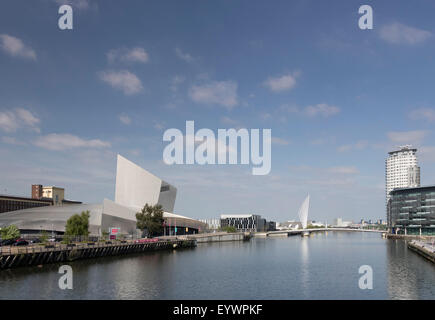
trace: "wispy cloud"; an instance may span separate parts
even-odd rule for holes
[[[338,146],[338,151],[341,152],[343,152],[355,150],[362,150],[366,149],[369,145],[368,141],[366,140],[360,140],[355,143],[351,144],[343,145],[339,147]]]
[[[431,37],[432,33],[428,31],[409,26],[397,22],[391,24],[382,26],[379,34],[382,39],[389,43],[394,44],[398,44],[413,45],[421,43],[425,41]]]
[[[336,114],[340,112],[340,108],[323,103],[322,104],[312,105],[306,107],[301,111],[305,114],[310,117],[314,117],[319,116],[328,117]]]
[[[179,85],[183,83],[186,79],[184,76],[176,75],[172,77],[170,86],[170,90],[175,93],[176,92],[178,91]]]
[[[5,34],[0,34],[0,47],[3,51],[11,56],[25,58],[23,59],[35,60],[37,59],[36,52],[31,48],[23,43],[21,39]]]
[[[153,127],[157,130],[159,130],[159,131],[164,129],[166,126],[165,122],[158,121],[154,121]]]
[[[194,61],[193,57],[188,53],[183,52],[180,48],[177,47],[175,50],[177,57],[186,62],[190,63]]]
[[[336,106],[323,103],[319,103],[321,104],[312,105],[301,107],[293,105],[283,105],[279,108],[282,116],[286,117],[286,114],[298,114],[307,117],[312,118],[320,116],[326,118],[337,114],[340,112],[340,108]]]
[[[263,84],[272,91],[274,92],[278,92],[287,91],[293,88],[296,84],[296,78],[298,75],[298,73],[294,73],[292,74],[287,74],[282,76],[274,77],[269,77]]]
[[[271,143],[275,145],[285,146],[290,144],[290,141],[282,138],[276,137],[272,137],[271,139]]]
[[[435,147],[433,146],[420,146],[418,150],[419,154],[419,158],[420,158],[422,162],[435,162]]]
[[[220,121],[225,125],[229,125],[234,126],[239,124],[239,121],[231,117],[226,116],[222,116],[224,117],[221,117]]]
[[[434,122],[435,120],[435,111],[434,109],[426,108],[421,108],[413,111],[409,114],[409,117],[414,120],[425,120],[430,122]]]
[[[126,70],[119,71],[107,71],[99,72],[98,75],[100,79],[116,89],[122,90],[126,95],[131,95],[136,94],[143,90],[142,82],[136,75]]]
[[[97,139],[86,140],[74,135],[68,134],[58,134],[54,133],[39,137],[33,142],[35,146],[54,151],[58,151],[76,148],[99,148],[110,147],[110,143]]]
[[[306,166],[298,166],[290,168],[294,175],[300,175],[304,176],[304,183],[315,186],[323,187],[332,186],[343,187],[357,184],[356,176],[359,174],[359,170],[354,166],[345,166],[320,167]]]
[[[131,124],[131,118],[127,115],[123,114],[119,116],[119,119],[122,124],[127,125]]]
[[[329,173],[336,174],[347,175],[358,174],[359,172],[359,171],[356,167],[352,166],[338,166],[336,167],[331,167],[326,170]]]
[[[117,61],[131,63],[137,62],[138,63],[147,63],[149,60],[149,55],[145,50],[144,48],[138,47],[137,47],[129,49],[125,48],[119,49],[113,49],[109,51],[106,55],[109,63],[113,63]]]
[[[17,108],[12,110],[6,111],[0,111],[0,129],[6,132],[14,132],[20,128],[29,128],[37,132],[39,132],[38,124],[40,123],[40,119],[38,118],[29,111],[25,109],[21,108]]]
[[[6,144],[15,145],[26,145],[26,143],[22,141],[15,139],[17,138],[6,136],[5,136],[1,138],[1,141]]]
[[[231,109],[237,105],[238,103],[237,89],[238,87],[237,83],[233,81],[215,81],[202,85],[195,85],[191,87],[189,91],[189,95],[192,100],[197,103],[208,104],[206,105],[213,104],[220,105],[229,109]]]
[[[386,133],[391,142],[397,143],[401,143],[419,145],[428,134],[429,133],[428,131],[420,130],[416,130],[412,131],[390,132]]]

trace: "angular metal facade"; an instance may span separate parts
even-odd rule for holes
[[[158,204],[162,205],[164,211],[173,212],[175,204],[177,189],[171,185],[167,183],[130,161],[118,154],[117,161],[116,183],[115,190],[115,203],[138,210],[142,209],[145,204],[153,205]]]

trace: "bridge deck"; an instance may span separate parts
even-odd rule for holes
[[[291,235],[296,234],[301,234],[304,232],[310,232],[308,233],[317,232],[334,231],[355,232],[360,232],[381,233],[385,233],[388,231],[378,230],[359,229],[345,228],[314,228],[310,229],[290,230],[282,230],[265,232],[266,236],[272,235],[285,234]]]

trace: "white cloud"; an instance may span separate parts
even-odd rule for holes
[[[358,174],[359,172],[357,168],[353,166],[339,166],[335,167],[331,167],[327,169],[328,174],[329,173],[336,174],[352,175],[350,174]]]
[[[186,80],[185,77],[177,75],[173,77],[172,77],[171,81],[170,90],[173,92],[177,92],[178,90],[179,85],[185,81]]]
[[[4,143],[14,145],[25,145],[27,144],[22,141],[20,141],[13,137],[3,136],[5,137],[2,137],[1,141]]]
[[[136,75],[126,70],[119,71],[104,71],[99,73],[100,79],[110,85],[114,88],[121,90],[127,95],[131,95],[139,93],[143,88],[141,81]]]
[[[272,115],[269,113],[262,113],[261,115],[260,113],[260,118],[263,120],[268,120],[272,119]]]
[[[323,104],[318,104],[313,106],[309,106],[305,107],[303,111],[306,115],[310,117],[314,117],[319,115],[324,117],[328,117],[332,115],[336,114],[340,112],[339,108],[335,106],[331,106],[327,104],[321,103]]]
[[[338,146],[338,151],[341,152],[349,151],[354,150],[362,150],[368,147],[369,144],[367,140],[360,140],[353,144],[343,145],[339,147]]]
[[[178,57],[182,60],[189,63],[193,62],[194,59],[193,58],[189,53],[184,53],[180,48],[176,48],[175,50],[177,57]]]
[[[165,122],[154,121],[154,123],[153,127],[157,130],[162,130],[164,129],[166,125]]]
[[[17,108],[16,111],[17,114],[20,119],[27,125],[33,127],[40,123],[40,119],[36,117],[29,111],[25,109],[21,108]]]
[[[126,125],[132,124],[131,123],[131,118],[129,116],[125,115],[121,115],[120,114],[119,119],[121,122],[122,123]]]
[[[192,100],[197,103],[211,104],[215,104],[223,106],[230,109],[238,104],[237,90],[238,86],[236,82],[232,81],[215,81],[210,83],[202,85],[192,86],[189,91],[189,95]]]
[[[390,132],[387,133],[388,138],[393,142],[396,143],[412,144],[419,145],[425,137],[426,137],[428,133],[427,131],[420,130],[416,130],[414,131]]]
[[[58,151],[70,149],[75,148],[97,148],[110,147],[110,143],[98,139],[86,140],[74,135],[68,134],[50,134],[38,137],[33,143],[37,146],[43,148],[50,150]]]
[[[277,145],[285,146],[290,144],[290,141],[287,140],[282,138],[276,137],[272,137],[271,139],[271,143]]]
[[[358,180],[355,178],[359,174],[359,170],[353,166],[340,166],[326,167],[300,166],[296,167],[291,167],[294,176],[303,176],[303,184],[307,184],[322,187],[334,186],[341,187],[356,185]]]
[[[40,123],[40,119],[35,116],[29,111],[25,109],[21,108],[17,108],[10,111],[4,111],[0,112],[0,129],[6,132],[14,132],[20,128],[29,128],[33,130],[38,132],[40,131],[37,125]]]
[[[147,63],[149,60],[149,56],[145,49],[140,47],[134,47],[136,48],[128,49],[114,49],[110,50],[107,54],[107,58],[110,63],[113,63],[117,61],[134,63],[133,62],[143,63]]]
[[[308,117],[314,117],[319,116],[328,117],[336,114],[340,112],[340,108],[335,106],[329,105],[325,103],[320,104],[307,106],[302,108],[292,105],[281,105],[280,110],[286,113],[291,113],[289,114],[295,113],[304,115]]]
[[[435,162],[435,147],[433,146],[420,146],[418,150],[419,154],[419,158],[420,158],[422,162]]]
[[[410,116],[411,119],[418,120],[425,120],[431,122],[435,121],[435,111],[434,109],[424,108],[420,108],[422,109],[417,109],[411,112],[409,116]]]
[[[32,60],[36,60],[37,57],[35,51],[31,48],[24,44],[22,40],[18,38],[5,34],[0,34],[0,48],[5,52],[10,55],[14,57],[19,57]]]
[[[423,42],[431,37],[432,33],[428,31],[408,26],[398,23],[392,23],[392,24],[381,27],[380,32],[380,37],[384,40],[392,44],[399,44],[414,45]]]
[[[319,138],[316,138],[310,141],[310,144],[315,145],[320,145],[335,144],[336,142],[336,137],[334,136],[329,136],[324,133],[323,134],[325,135]]]
[[[223,124],[228,125],[234,126],[239,124],[239,120],[238,122],[236,119],[226,116],[224,116],[220,119]]]
[[[267,79],[264,83],[264,85],[270,89],[271,91],[276,92],[286,91],[292,89],[296,84],[296,78],[298,74],[294,73],[295,74],[289,74],[278,77],[271,77]]]
[[[0,127],[3,131],[10,132],[16,131],[16,130],[19,126],[17,120],[16,121],[16,116],[13,112],[7,111],[5,112],[0,112]]]

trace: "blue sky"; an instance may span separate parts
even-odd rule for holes
[[[307,193],[311,194],[311,218],[322,221],[340,217],[350,220],[384,218],[384,160],[391,147],[410,143],[418,148],[423,184],[435,184],[435,148],[433,128],[435,121],[434,59],[435,39],[435,3],[431,1],[364,1],[374,9],[374,30],[358,29],[360,1],[119,1],[61,0],[15,1],[2,0],[0,9],[0,193],[29,195],[32,182],[66,187],[66,198],[92,202],[114,198],[116,154],[119,153],[178,187],[176,213],[201,218],[217,217],[221,213],[256,213],[280,221],[296,218],[298,208]],[[174,127],[184,131],[186,120],[194,120],[196,128],[268,128],[272,129],[272,172],[266,176],[252,176],[250,167],[245,165],[207,166],[192,165],[166,166],[162,160],[164,130]],[[59,5],[70,2],[74,10],[74,30],[62,31],[57,27]]]

